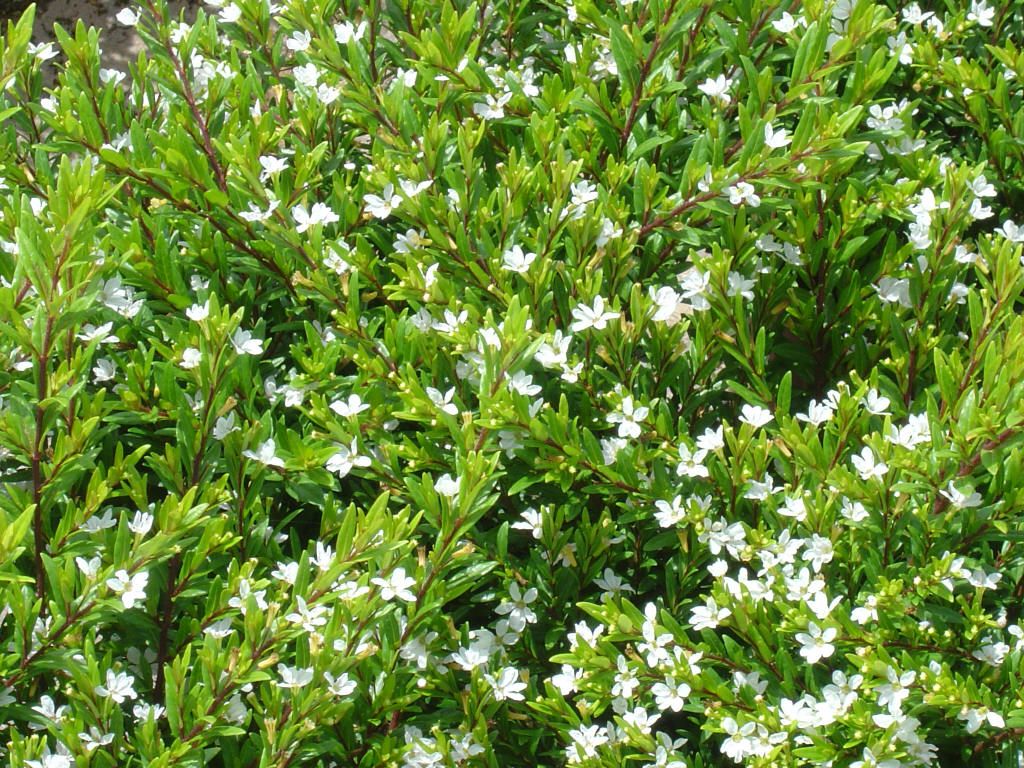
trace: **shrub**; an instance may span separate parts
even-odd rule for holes
[[[248,0],[210,2],[191,25],[151,1],[118,14],[146,43],[128,77],[102,68],[97,29],[56,30],[58,49],[31,44],[32,10],[8,29],[2,55],[0,371],[0,713],[11,766],[503,765],[798,766],[1019,765],[1024,756],[1021,434],[1024,367],[1021,242],[1024,65],[1021,4],[951,3],[932,11],[859,0],[776,5],[765,0],[615,2]]]

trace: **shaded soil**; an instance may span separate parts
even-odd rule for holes
[[[116,21],[116,13],[130,5],[129,0],[37,0],[33,38],[35,42],[53,41],[53,29],[55,22],[68,30],[72,30],[79,19],[102,30],[101,40],[104,66],[126,70],[129,63],[135,60],[141,48],[141,41],[133,28],[125,27]],[[16,20],[31,3],[26,0],[0,0],[0,20]],[[184,7],[188,19],[193,19],[200,0],[171,0],[168,4],[174,16]],[[1,27],[6,30],[6,22]]]
[[[0,0],[0,20],[16,20],[30,3],[25,0]]]

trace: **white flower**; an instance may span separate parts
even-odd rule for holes
[[[282,562],[278,561],[275,568],[271,573],[272,577],[279,581],[289,585],[294,585],[298,577],[299,567],[299,563],[295,561]]]
[[[907,35],[905,31],[901,31],[895,36],[889,36],[886,41],[890,51],[890,55],[896,56],[901,64],[908,66],[913,64],[914,47],[907,39]]]
[[[371,459],[366,456],[358,455],[357,442],[354,437],[350,446],[341,445],[338,449],[326,462],[326,469],[342,478],[346,477],[354,467],[367,467],[371,465]]]
[[[193,347],[189,347],[184,350],[182,354],[182,359],[179,364],[182,368],[187,370],[195,368],[200,364],[202,357],[201,351],[197,348]]]
[[[913,448],[918,444],[930,442],[931,436],[927,414],[913,414],[908,417],[908,423],[900,427],[891,424],[886,436],[887,442],[909,449]]]
[[[502,269],[521,274],[526,273],[536,258],[536,254],[532,252],[524,252],[521,246],[517,244],[506,250],[503,254]]]
[[[242,455],[246,458],[256,461],[265,465],[280,468],[285,468],[285,462],[276,455],[276,443],[273,438],[269,438],[260,445],[257,451],[248,449],[243,451]]]
[[[909,671],[899,674],[893,667],[888,667],[886,672],[888,681],[887,683],[877,686],[874,689],[878,696],[878,705],[888,708],[890,715],[897,716],[901,713],[903,703],[910,694],[909,686],[913,684],[917,676],[915,671]]]
[[[605,299],[599,295],[594,298],[593,308],[583,303],[577,305],[571,310],[574,321],[571,326],[572,332],[579,332],[591,328],[602,330],[606,328],[609,320],[615,319],[621,316],[619,312],[605,310]]]
[[[858,523],[866,519],[870,515],[865,506],[859,501],[852,501],[843,497],[841,507],[841,513],[843,517],[851,522]]]
[[[669,286],[663,286],[655,289],[652,285],[649,289],[649,295],[655,305],[653,320],[657,322],[665,322],[672,326],[679,321],[682,300],[682,296]]]
[[[289,37],[285,39],[285,46],[290,50],[296,52],[306,51],[310,46],[312,38],[310,32],[303,30],[299,30],[292,33]]]
[[[1001,229],[995,231],[1006,239],[1014,243],[1020,243],[1024,242],[1024,225],[1016,225],[1012,219],[1007,219],[1002,225]]]
[[[565,365],[568,360],[568,353],[573,337],[569,335],[564,335],[560,330],[556,330],[550,342],[542,343],[533,357],[536,361],[546,368],[556,368]]]
[[[709,597],[704,605],[695,607],[691,612],[690,617],[690,622],[693,629],[699,631],[706,629],[714,629],[718,627],[720,623],[733,614],[730,609],[725,607],[719,608],[714,598]]]
[[[812,400],[809,404],[806,413],[797,413],[796,418],[801,421],[810,423],[816,427],[831,420],[834,415],[834,411],[828,403],[820,403],[816,400]]]
[[[823,565],[832,561],[834,554],[834,549],[830,539],[819,535],[815,533],[810,538],[805,541],[803,557],[807,562],[811,563],[813,570],[818,574],[821,570]]]
[[[423,233],[410,227],[405,233],[399,233],[392,245],[395,251],[399,253],[408,254],[413,252],[417,249],[422,247],[429,242]]]
[[[323,605],[317,605],[312,607],[308,606],[304,598],[298,595],[296,610],[285,617],[287,621],[301,626],[304,631],[308,633],[316,632],[318,628],[327,624],[329,618],[325,615],[327,612],[327,607]]]
[[[101,69],[99,72],[99,82],[104,85],[111,83],[118,84],[127,77],[124,73],[119,70]]]
[[[532,507],[524,509],[520,516],[521,519],[513,523],[511,527],[515,529],[529,531],[534,539],[541,540],[543,533],[543,519],[542,514]]]
[[[34,57],[41,61],[47,61],[57,56],[58,52],[53,43],[40,43],[38,44],[29,42],[28,47],[28,51],[29,55]],[[37,198],[33,198],[32,205],[35,212],[38,203]]]
[[[724,447],[724,426],[720,424],[713,430],[710,428],[705,429],[704,433],[696,439],[697,448],[707,453],[717,451]]]
[[[727,277],[728,284],[726,294],[730,297],[740,296],[747,299],[754,299],[753,289],[756,284],[755,279],[745,277],[743,274],[730,270]]]
[[[212,435],[216,440],[222,441],[230,434],[241,429],[236,423],[236,417],[233,410],[224,416],[218,418],[215,423]]]
[[[570,646],[570,650],[576,650],[579,646],[581,641],[587,646],[592,648],[596,647],[598,638],[604,633],[604,626],[599,624],[592,629],[585,622],[577,622],[574,626],[574,631],[568,633],[567,637]]]
[[[838,633],[834,627],[828,627],[823,630],[813,622],[809,622],[807,633],[796,633],[796,639],[802,646],[799,652],[810,664],[814,664],[823,658],[829,658],[834,652],[836,647],[832,644]]]
[[[458,494],[460,486],[460,481],[447,472],[437,478],[434,485],[435,491],[441,495],[450,498],[455,498]]]
[[[116,366],[112,360],[108,358],[99,358],[96,362],[92,370],[94,381],[97,384],[112,380],[115,376],[117,371]]]
[[[341,218],[330,207],[323,203],[317,201],[308,213],[304,205],[297,205],[292,208],[292,215],[297,224],[296,232],[303,233],[312,227],[317,225],[337,223]]]
[[[134,699],[138,697],[134,687],[134,679],[130,674],[123,672],[116,672],[108,668],[106,672],[105,685],[97,685],[94,690],[97,695],[112,699],[117,704],[121,704],[127,699]]]
[[[981,589],[995,589],[1002,579],[1002,574],[997,572],[987,573],[982,569],[975,569],[965,576],[967,580],[972,586]]]
[[[933,12],[923,12],[918,3],[913,2],[902,10],[901,15],[903,21],[916,26],[924,22],[934,15]]]
[[[740,417],[740,421],[744,423],[749,424],[756,429],[764,426],[773,420],[773,415],[768,409],[755,405],[747,404],[742,407]]]
[[[200,322],[206,319],[209,314],[209,300],[208,300],[202,304],[195,304],[190,306],[186,311],[186,315],[192,322]]]
[[[259,162],[262,169],[260,176],[261,182],[269,178],[282,172],[288,168],[288,160],[285,158],[281,158],[271,155],[264,155],[259,157]]]
[[[137,25],[140,18],[139,14],[130,8],[125,8],[119,11],[115,17],[118,22],[124,26],[133,27]]]
[[[350,20],[334,25],[335,40],[342,45],[347,45],[351,42],[359,41],[363,36],[367,27],[367,22],[363,21],[357,26],[353,25]]]
[[[88,579],[95,577],[101,565],[101,560],[98,555],[87,560],[81,557],[76,557],[75,561],[80,572]]]
[[[601,230],[595,241],[596,248],[603,248],[611,239],[615,239],[619,237],[623,234],[623,228],[615,226],[614,222],[606,217],[601,221]]]
[[[728,92],[732,85],[732,79],[727,79],[724,75],[720,75],[716,78],[708,78],[705,82],[698,86],[699,90],[709,97],[720,102],[723,106],[731,102],[731,98]]]
[[[221,639],[229,636],[232,632],[232,617],[227,617],[212,623],[203,630],[205,634],[217,639]]]
[[[678,713],[686,703],[686,697],[691,693],[691,687],[685,682],[677,682],[671,677],[667,677],[664,682],[657,683],[652,687],[651,691],[655,698],[655,704],[661,711],[670,710]]]
[[[864,747],[862,754],[862,760],[855,761],[850,764],[850,768],[903,768],[904,764],[902,761],[894,759],[884,760],[879,761],[878,757],[870,747]]]
[[[485,120],[494,120],[503,118],[505,115],[503,107],[509,102],[513,94],[507,91],[496,97],[491,94],[486,94],[484,102],[478,102],[473,105],[473,112]]]
[[[167,711],[162,705],[139,702],[133,706],[132,712],[138,723],[145,723],[151,719],[155,721],[163,717]]]
[[[115,734],[109,733],[102,733],[96,726],[91,726],[88,732],[77,733],[87,754],[94,751],[98,748],[112,743]]]
[[[232,23],[236,22],[241,18],[242,12],[240,7],[236,3],[232,3],[222,8],[218,16],[221,21],[225,23]]]
[[[143,300],[134,300],[135,292],[133,288],[124,285],[120,276],[115,276],[103,283],[100,299],[106,306],[124,317],[129,318],[136,316],[143,306]]]
[[[453,334],[457,333],[462,324],[468,319],[468,310],[463,310],[456,315],[453,311],[447,308],[444,312],[444,319],[432,323],[432,329],[439,332],[447,334]],[[437,266],[432,264],[432,268]]]
[[[595,579],[593,583],[602,590],[602,600],[613,598],[625,592],[635,592],[634,588],[627,583],[610,568],[605,568],[602,576]]]
[[[295,691],[304,687],[313,681],[314,670],[311,668],[289,667],[283,664],[278,664],[278,670],[281,680],[276,683],[278,687]]]
[[[985,206],[982,202],[980,198],[975,198],[972,202],[969,209],[969,215],[975,220],[981,220],[989,218],[993,215],[993,209],[989,206]]]
[[[330,409],[343,418],[351,418],[366,410],[368,410],[370,406],[364,402],[358,394],[350,394],[346,400],[336,400],[329,405]]]
[[[394,84],[400,83],[407,88],[414,88],[417,82],[418,74],[416,70],[412,68],[406,69],[400,67],[396,70]]]
[[[585,179],[580,181],[572,183],[570,187],[570,199],[569,208],[576,210],[579,214],[590,203],[598,199],[599,194],[597,186]]]
[[[688,300],[695,311],[704,311],[710,308],[710,303],[706,297],[710,284],[710,273],[701,271],[696,268],[690,268],[679,278],[684,300]]]
[[[871,414],[881,416],[890,415],[888,409],[890,405],[890,399],[880,395],[876,389],[872,388],[868,392],[863,399],[862,403],[867,411]]]
[[[890,303],[896,303],[906,308],[910,308],[913,306],[910,298],[909,287],[909,280],[905,279],[897,279],[889,277],[885,277],[880,279],[876,287],[879,298],[883,301]]]
[[[782,34],[787,34],[795,30],[798,24],[798,19],[794,17],[787,11],[782,14],[781,18],[773,22],[772,25],[775,30]]]
[[[661,527],[666,528],[671,527],[686,519],[687,511],[686,507],[681,496],[677,494],[671,502],[663,500],[657,500],[655,504],[657,511],[655,517]]]
[[[765,124],[764,135],[765,145],[772,149],[776,149],[784,147],[790,144],[792,140],[788,134],[786,128],[781,128],[776,131],[770,122]]]
[[[759,206],[761,202],[760,198],[756,193],[753,185],[745,181],[740,181],[728,188],[729,200],[731,204],[736,205],[746,204],[755,208]]]
[[[441,393],[437,388],[427,386],[425,391],[433,404],[443,412],[452,415],[457,415],[459,411],[458,407],[453,401],[455,391],[454,387],[448,389],[445,393]]]
[[[630,711],[628,711],[622,716],[624,722],[628,725],[636,728],[643,734],[648,735],[651,733],[653,726],[661,717],[660,713],[649,714],[644,707],[636,707]]]
[[[638,438],[642,433],[642,428],[640,424],[649,415],[649,408],[642,406],[634,406],[633,400],[631,396],[624,397],[620,406],[620,411],[610,413],[607,417],[608,424],[618,424],[618,436],[624,438]]]
[[[974,21],[983,27],[992,27],[993,21],[995,14],[995,9],[987,5],[986,0],[972,0],[970,11],[967,16],[968,21]]]
[[[595,758],[598,754],[598,747],[608,743],[610,739],[607,728],[596,725],[582,726],[569,731],[568,735],[572,743],[566,750],[567,759],[569,763],[579,763],[589,758]]]
[[[400,179],[399,184],[402,193],[410,200],[414,198],[422,192],[432,186],[433,181],[429,179],[419,182],[415,182],[408,179]]]
[[[855,468],[862,478],[866,480],[875,477],[882,477],[887,473],[889,468],[885,463],[880,461],[876,462],[872,449],[865,445],[859,455],[854,455],[851,460]]]
[[[714,522],[705,517],[704,524],[705,529],[697,538],[702,543],[707,543],[711,554],[717,556],[723,548],[734,558],[739,558],[741,550],[746,545],[745,530],[741,523],[728,524],[724,517]]]
[[[308,63],[303,65],[295,67],[293,72],[296,82],[300,85],[313,89],[317,87],[321,73],[314,63]]]
[[[583,679],[583,670],[575,668],[568,664],[562,664],[560,672],[549,679],[552,685],[559,691],[562,696],[568,696],[578,690],[578,682]]]
[[[724,754],[735,762],[741,762],[748,756],[753,754],[754,739],[751,738],[757,729],[757,724],[753,721],[745,723],[741,727],[733,717],[725,717],[720,725],[728,737],[721,745],[721,750]]]
[[[265,598],[266,594],[266,590],[253,591],[247,579],[242,579],[239,583],[239,594],[230,598],[227,604],[231,607],[240,610],[244,616],[247,611],[250,596],[255,602],[257,609],[261,611],[267,611],[268,604]]]
[[[495,676],[486,673],[484,677],[492,687],[496,701],[506,700],[523,701],[525,697],[522,692],[527,687],[525,683],[521,682],[519,671],[513,667],[505,667]]]
[[[854,609],[851,613],[851,619],[858,624],[863,625],[870,621],[878,621],[878,598],[874,595],[868,595],[865,600],[865,604]]]
[[[90,533],[96,533],[116,526],[117,522],[113,515],[112,510],[107,509],[100,515],[94,515],[88,518],[82,525],[82,529]]]
[[[328,690],[335,696],[341,698],[349,695],[357,689],[357,682],[351,678],[348,673],[342,673],[335,678],[330,672],[325,672],[324,677],[328,683]]]
[[[972,652],[972,656],[976,659],[992,666],[1000,666],[1011,649],[1007,644],[1000,642],[990,642],[982,645],[976,650]]]
[[[528,606],[538,598],[538,592],[536,588],[530,587],[524,593],[516,582],[512,582],[509,587],[509,599],[504,601],[494,610],[498,615],[507,616],[511,628],[516,632],[520,632],[529,624],[535,623],[537,619],[536,613]]]
[[[982,499],[981,495],[969,487],[966,493],[961,491],[955,487],[953,481],[950,481],[946,489],[939,492],[956,508],[961,509],[979,507],[982,503]]]
[[[148,572],[140,571],[130,575],[126,569],[120,569],[106,582],[108,587],[120,595],[124,609],[132,609],[136,602],[146,600],[145,590],[148,584]]]
[[[401,196],[395,194],[394,186],[390,183],[385,186],[381,196],[370,194],[364,194],[364,202],[367,212],[375,218],[384,219],[388,218],[394,209],[401,205],[402,201]]]
[[[98,340],[100,344],[117,343],[119,340],[117,336],[109,334],[113,327],[113,322],[108,322],[98,326],[87,323],[83,325],[81,330],[75,338],[87,344]]]
[[[253,337],[252,332],[238,328],[233,333],[231,337],[231,342],[237,354],[242,355],[262,355],[264,350],[263,347],[263,340]]]
[[[397,597],[406,602],[415,602],[417,597],[409,588],[416,584],[416,580],[406,575],[405,567],[399,567],[394,569],[387,578],[376,577],[371,579],[371,583],[379,586],[382,599],[389,602]]]
[[[128,524],[128,528],[133,534],[144,535],[150,531],[154,521],[154,515],[146,512],[136,511],[134,517]]]
[[[1002,716],[997,712],[990,710],[986,707],[974,708],[969,709],[965,707],[958,715],[958,719],[965,720],[967,724],[966,729],[968,733],[974,733],[980,729],[986,722],[994,728],[1005,728],[1005,722]]]

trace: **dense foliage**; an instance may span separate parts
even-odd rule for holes
[[[191,25],[150,0],[118,14],[147,44],[127,75],[102,67],[100,30],[56,28],[57,46],[32,43],[32,11],[6,31],[0,64],[0,759],[13,766],[644,766],[1019,766],[1024,758],[1024,564],[1022,255],[1024,204],[1024,3],[732,0],[280,0],[210,0]]]

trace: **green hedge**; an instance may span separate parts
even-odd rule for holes
[[[32,9],[5,33],[0,68],[0,754],[10,766],[639,766],[1020,766],[1024,760],[1022,695],[1024,292],[1024,3],[949,2],[927,9],[884,2],[425,0],[209,0],[191,26],[149,0],[117,14],[146,44],[126,77],[102,67],[100,30],[56,28],[57,46],[31,44]]]

